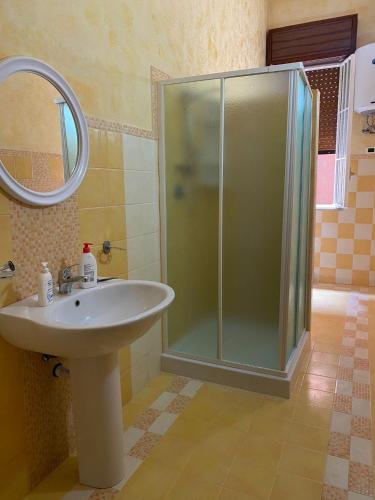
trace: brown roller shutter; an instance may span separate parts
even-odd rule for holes
[[[337,66],[336,68],[331,68],[307,71],[307,74],[311,88],[316,89],[320,91],[320,110],[319,133],[319,153],[334,153],[336,148],[337,113],[338,109],[339,70]]]
[[[357,22],[357,14],[351,15],[283,27],[269,30],[267,36],[267,65],[274,64],[281,64],[293,62],[303,62],[307,65],[319,64],[321,62],[340,62],[356,51]]]

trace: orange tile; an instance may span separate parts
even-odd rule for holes
[[[123,169],[123,153],[122,138],[122,134],[114,132],[107,132],[107,167],[114,169]]]
[[[27,179],[31,179],[33,174],[32,173],[32,162],[31,157],[16,157],[15,163],[16,169],[16,177],[18,180]]]
[[[353,270],[352,275],[352,281],[353,285],[366,286],[368,286],[369,282],[369,272],[367,271]]]
[[[315,226],[315,237],[320,237],[321,235],[321,223],[316,223]]]
[[[357,180],[357,191],[359,192],[363,192],[374,191],[375,189],[375,176],[359,176]]]
[[[352,223],[339,223],[338,226],[338,236],[339,238],[352,239],[354,238],[354,224]]]
[[[332,222],[337,223],[338,221],[338,210],[323,210],[322,213],[322,222]]]
[[[353,256],[349,254],[337,254],[336,257],[336,264],[337,268],[344,269],[352,269],[353,263]]]
[[[355,219],[356,223],[372,223],[373,212],[373,208],[357,208],[355,214]]]
[[[323,283],[335,283],[336,273],[335,269],[329,268],[320,268],[320,281]]]
[[[348,207],[350,208],[354,208],[356,205],[356,193],[354,192],[349,192],[348,195]]]
[[[16,177],[16,173],[15,162],[16,157],[12,155],[8,155],[2,154],[4,155],[0,155],[0,161],[6,168],[10,175],[11,175],[15,178]]]
[[[321,252],[336,253],[337,249],[337,239],[335,238],[322,238],[321,243]]]
[[[370,255],[371,251],[371,241],[367,240],[354,240],[354,254],[365,255]]]

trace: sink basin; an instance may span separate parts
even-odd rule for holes
[[[141,281],[111,280],[91,289],[73,289],[71,295],[59,295],[55,297],[55,302],[47,307],[38,307],[37,297],[33,296],[1,309],[0,314],[0,333],[10,343],[24,349],[69,358],[78,358],[102,355],[113,352],[134,341],[148,330],[156,321],[173,300],[174,292],[169,286],[157,282]]]
[[[56,295],[54,303],[47,307],[39,307],[35,296],[0,309],[0,333],[9,343],[24,349],[68,358],[79,463],[80,482],[91,487],[109,488],[122,481],[126,474],[123,432],[120,370],[118,360],[118,349],[129,344],[145,333],[157,320],[174,299],[174,291],[168,286],[157,282],[141,281],[111,280],[91,289],[76,289],[68,296]]]

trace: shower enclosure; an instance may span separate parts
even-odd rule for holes
[[[160,170],[163,279],[175,289],[176,299],[163,323],[164,336],[163,369],[194,377],[285,396],[289,395],[294,369],[309,338],[306,326],[306,314],[310,292],[308,288],[311,130],[312,124],[312,96],[302,65],[298,63],[235,72],[164,81],[160,83]]]

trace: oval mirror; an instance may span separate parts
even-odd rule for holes
[[[7,192],[23,202],[34,205],[52,205],[60,202],[72,195],[78,187],[86,172],[88,157],[88,136],[86,122],[78,101],[70,87],[58,73],[47,65],[32,58],[16,57],[0,60],[0,184]]]

